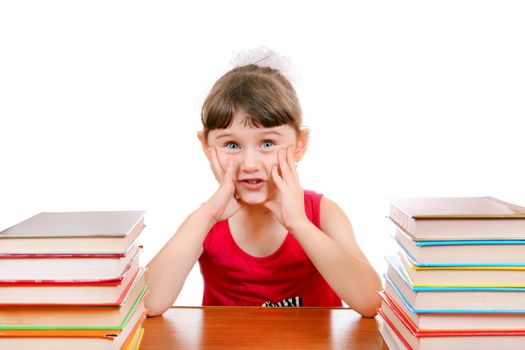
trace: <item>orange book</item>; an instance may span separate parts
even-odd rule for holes
[[[17,306],[4,306],[0,308],[0,330],[30,330],[39,329],[43,330],[52,329],[82,329],[121,330],[139,303],[143,302],[146,291],[144,273],[135,282],[120,306],[72,306],[68,305],[56,306],[29,305]]]
[[[127,324],[123,331],[119,335],[112,332],[90,331],[77,331],[67,334],[64,333],[58,334],[51,332],[45,332],[36,336],[29,336],[26,334],[9,336],[0,338],[0,350],[15,349],[28,349],[49,350],[64,349],[87,350],[116,350],[123,349],[133,338],[134,334],[139,330],[146,317],[144,310],[137,310]]]

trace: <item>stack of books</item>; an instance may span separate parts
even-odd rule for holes
[[[391,201],[390,218],[396,226],[395,239],[400,249],[395,256],[387,256],[388,270],[385,276],[385,288],[380,294],[383,303],[378,311],[383,320],[380,331],[390,349],[416,349],[420,350],[441,349],[512,350],[525,349],[525,208],[490,197],[471,197],[467,198],[432,198],[400,199]]]
[[[103,212],[65,212],[41,213],[0,232],[0,349],[138,349],[143,332],[142,325],[145,316],[144,299],[147,289],[145,284],[144,269],[139,266],[139,255],[142,249],[136,242],[144,226],[144,211],[109,211]]]

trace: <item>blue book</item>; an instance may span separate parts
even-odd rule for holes
[[[393,256],[389,256],[385,258],[389,264],[388,271],[385,277],[386,281],[385,290],[390,295],[397,295],[411,312],[420,313],[525,313],[525,288],[485,287],[470,287],[450,286],[429,287],[413,286],[404,272],[402,266],[397,257]]]
[[[425,267],[525,267],[525,240],[452,240],[430,241],[416,241],[406,232],[397,226],[395,237],[396,242],[410,259],[414,265]]]
[[[412,258],[408,256],[404,251],[398,253],[399,260],[404,274],[413,286],[440,287],[494,287],[525,288],[525,267],[478,266],[462,266],[446,267],[422,266],[416,265]]]

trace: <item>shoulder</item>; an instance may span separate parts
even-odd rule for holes
[[[315,206],[319,211],[321,215],[321,218],[325,217],[329,218],[343,214],[344,216],[344,213],[337,203],[323,195],[317,192],[310,190],[304,190],[305,204]]]
[[[321,224],[326,223],[332,220],[336,219],[340,219],[344,218],[349,221],[348,217],[340,206],[334,201],[330,199],[325,196],[323,196],[320,201]]]
[[[305,205],[307,212],[316,213],[312,216],[317,219],[315,222],[320,229],[324,231],[326,229],[330,230],[332,227],[336,229],[338,225],[344,225],[347,229],[351,227],[350,221],[345,213],[337,203],[320,193],[310,190],[304,190]]]
[[[333,239],[344,249],[352,254],[365,260],[366,262],[366,257],[358,245],[356,240],[351,222],[342,208],[336,203],[323,195],[320,205],[320,228],[322,232]]]

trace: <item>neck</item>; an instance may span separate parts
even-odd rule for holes
[[[273,217],[274,216],[272,212],[268,208],[261,204],[255,205],[250,205],[244,204],[241,210],[240,210],[244,215],[252,217],[254,219],[261,219],[268,220],[268,219]]]
[[[244,205],[241,210],[237,213],[239,218],[246,226],[250,227],[251,231],[253,232],[257,231],[257,228],[267,227],[269,224],[273,224],[277,221],[273,213],[267,208],[263,205]]]

